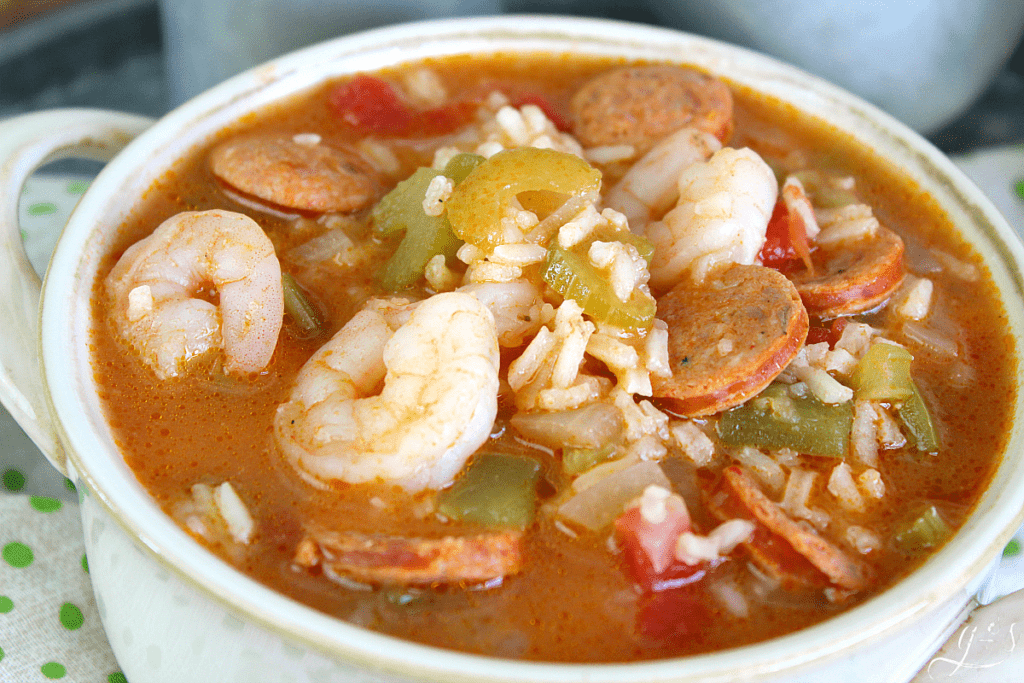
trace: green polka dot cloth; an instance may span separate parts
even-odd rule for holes
[[[123,683],[127,681],[114,657],[101,624],[91,587],[76,494],[71,483],[54,470],[5,410],[0,407],[0,683],[34,683],[38,681],[60,681],[68,683]],[[88,178],[36,176],[25,186],[19,209],[23,238],[32,264],[40,273],[48,261],[57,232],[88,185]]]
[[[120,670],[104,634],[90,586],[76,496],[72,485],[52,468],[6,412],[0,409],[0,618],[0,683],[28,683],[51,681],[71,683],[126,683],[127,679]],[[44,270],[57,234],[89,181],[84,178],[34,176],[24,189],[19,210],[24,239],[30,260],[40,273]],[[1012,225],[1024,231],[1024,148],[1007,148],[961,157],[953,160],[987,192]],[[982,599],[986,602],[1024,587],[1024,529],[1005,548],[997,574]]]

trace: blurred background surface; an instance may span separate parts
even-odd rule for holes
[[[0,0],[0,117],[57,106],[101,107],[157,116],[209,86],[252,65],[302,45],[373,26],[423,18],[515,12],[577,14],[671,26],[749,46],[805,68],[859,94],[911,125],[946,152],[955,153],[1024,141],[1024,50],[1020,40],[1024,22],[1024,0],[892,0],[860,4],[826,0],[721,0],[377,0],[363,3],[344,0],[257,0],[224,2],[199,0]]]

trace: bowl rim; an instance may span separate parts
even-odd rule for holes
[[[1024,409],[1018,396],[1005,453],[991,483],[964,526],[946,546],[905,579],[854,608],[798,632],[751,645],[690,657],[621,664],[573,664],[528,662],[456,652],[415,643],[354,626],[290,599],[242,574],[206,550],[163,514],[124,464],[102,419],[88,367],[88,309],[100,240],[98,226],[107,225],[107,235],[126,218],[129,206],[119,206],[118,197],[139,197],[153,176],[139,167],[159,167],[185,153],[173,136],[194,129],[216,129],[245,111],[344,72],[380,68],[426,56],[547,46],[584,48],[591,54],[638,56],[659,54],[664,59],[694,64],[736,82],[740,71],[766,79],[760,84],[799,108],[836,107],[846,118],[840,130],[890,146],[887,153],[915,166],[912,175],[940,200],[954,222],[975,231],[963,236],[984,256],[1003,296],[1009,325],[1017,340],[1024,339],[1024,315],[1010,308],[1024,309],[1024,246],[988,199],[941,153],[907,127],[863,100],[796,68],[750,50],[670,29],[588,17],[506,16],[413,22],[342,37],[279,57],[212,88],[164,116],[106,166],[83,197],[59,241],[45,279],[41,312],[41,354],[49,399],[72,470],[129,536],[147,548],[149,556],[216,602],[278,634],[350,663],[422,679],[453,676],[508,681],[592,681],[717,680],[740,668],[748,675],[770,674],[840,657],[845,649],[868,646],[967,587],[998,552],[1024,519]]]

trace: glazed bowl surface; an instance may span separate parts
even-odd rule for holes
[[[599,20],[545,17],[493,17],[408,24],[349,36],[284,56],[214,87],[154,123],[125,118],[104,120],[109,140],[137,135],[102,171],[75,210],[55,250],[42,291],[39,351],[52,423],[32,408],[14,414],[24,423],[35,417],[35,438],[84,490],[82,511],[92,579],[111,644],[130,681],[240,680],[439,681],[760,681],[863,680],[863,666],[888,666],[892,681],[908,680],[982,584],[1006,541],[1020,524],[1024,507],[1024,416],[1018,402],[999,469],[970,517],[953,539],[905,580],[859,606],[814,627],[766,642],[706,655],[634,664],[571,665],[532,663],[468,655],[405,642],[339,621],[276,593],[239,572],[203,548],[161,511],[120,456],[114,434],[107,424],[91,366],[92,293],[103,256],[138,199],[177,160],[244,115],[332,77],[433,57],[470,53],[545,52],[686,63],[789,104],[850,135],[905,172],[938,203],[985,262],[1002,295],[1009,327],[1017,341],[1024,338],[1024,248],[990,202],[940,153],[904,125],[859,99],[799,70],[753,52],[676,31]],[[58,128],[77,114],[64,111],[45,125]]]

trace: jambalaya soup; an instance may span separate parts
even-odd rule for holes
[[[619,662],[701,653],[771,638],[821,621],[877,594],[915,568],[959,527],[994,471],[1015,399],[1014,348],[990,274],[926,194],[844,135],[781,104],[678,65],[632,65],[567,56],[452,57],[338,80],[243,119],[160,177],[127,222],[95,289],[94,365],[109,419],[128,464],[167,513],[199,542],[249,576],[307,605],[360,626],[443,648],[540,661]]]

